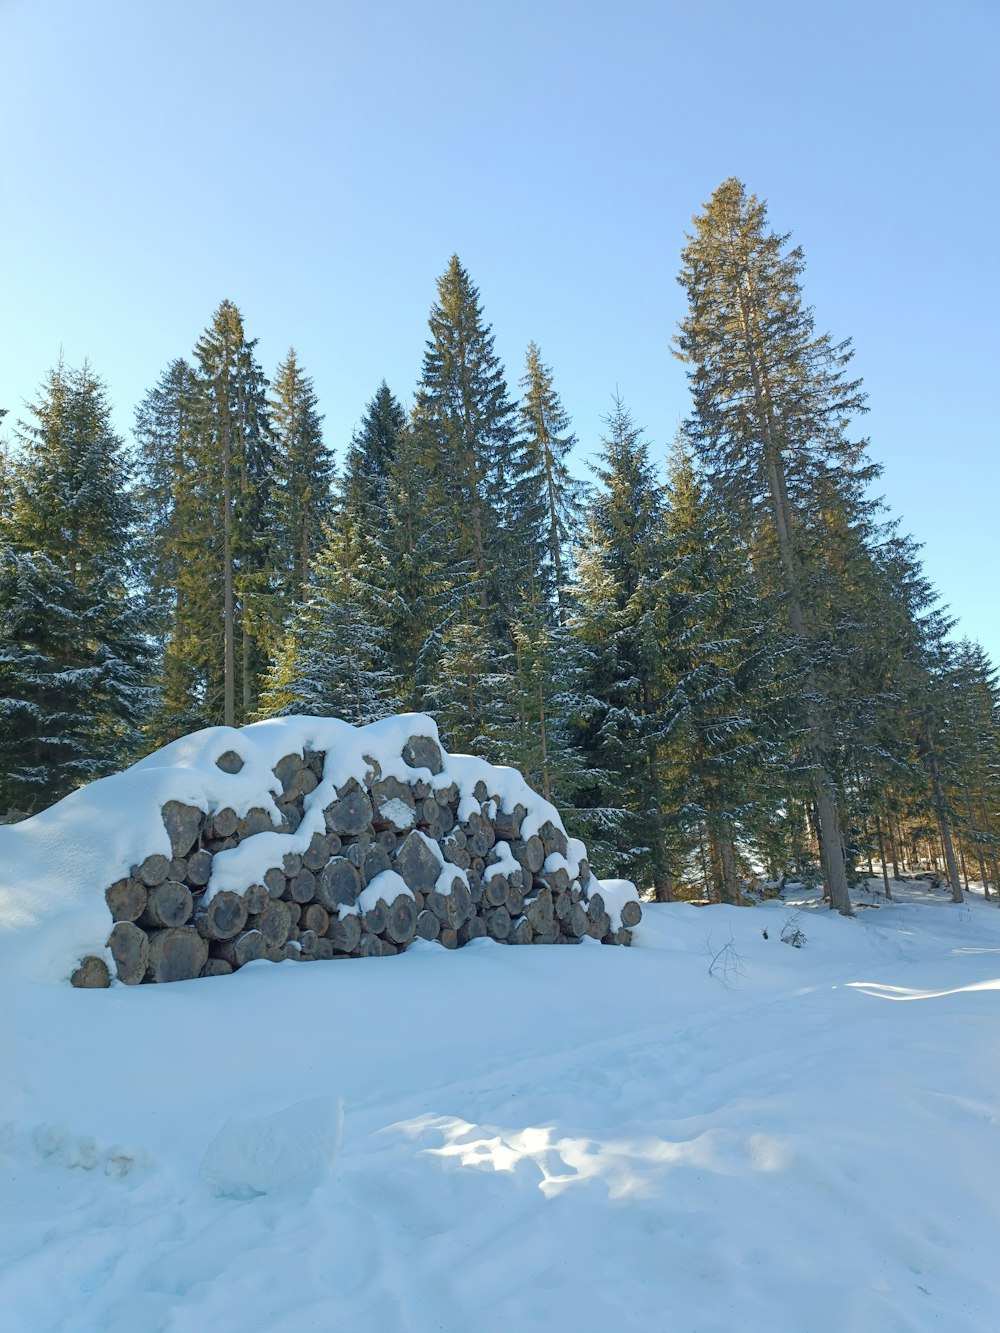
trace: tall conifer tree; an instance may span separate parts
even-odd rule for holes
[[[694,222],[679,280],[688,295],[689,309],[677,339],[680,355],[688,364],[695,411],[689,425],[690,436],[714,480],[748,533],[755,530],[772,544],[774,577],[784,594],[789,625],[806,663],[800,697],[831,907],[851,913],[845,858],[845,845],[825,688],[815,643],[822,616],[823,587],[829,585],[823,567],[823,501],[834,495],[849,511],[877,470],[865,460],[863,446],[848,439],[845,424],[865,405],[859,382],[846,378],[850,347],[816,332],[811,310],[803,304],[800,283],[804,264],[801,249],[786,249],[787,238],[769,230],[765,205],[733,178],[723,183]]]

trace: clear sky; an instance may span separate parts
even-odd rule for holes
[[[669,354],[684,297],[675,280],[689,218],[728,175],[768,200],[772,223],[805,247],[805,290],[821,328],[852,338],[872,409],[864,421],[892,508],[924,545],[925,568],[962,623],[1000,663],[1000,452],[997,305],[1000,271],[1000,3],[996,0],[533,0],[329,0],[0,0],[0,242],[0,404],[17,413],[61,352],[71,365],[87,358],[108,383],[120,430],[129,430],[135,404],[173,357],[188,354],[221,298],[237,302],[269,375],[291,344],[316,382],[331,444],[339,453],[382,377],[408,403],[418,376],[435,282],[455,250],[478,285],[513,387],[530,338],[538,342],[574,422],[583,456],[593,453],[616,385],[661,456],[689,407],[683,368]]]

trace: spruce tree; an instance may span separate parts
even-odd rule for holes
[[[149,661],[144,609],[137,595],[133,558],[137,516],[128,488],[129,472],[122,440],[113,432],[105,387],[86,364],[78,371],[59,364],[49,375],[18,434],[22,455],[13,473],[9,517],[3,528],[0,579],[0,780],[0,800],[32,810],[83,782],[110,772],[133,755],[135,736],[149,699],[145,676]]]
[[[677,340],[680,357],[687,362],[695,410],[688,427],[692,442],[731,510],[764,555],[769,544],[773,582],[784,594],[788,623],[804,661],[800,701],[831,906],[846,914],[851,913],[838,785],[834,765],[827,694],[815,641],[822,625],[824,592],[833,582],[824,567],[824,502],[833,497],[849,512],[877,471],[865,458],[863,445],[848,439],[845,424],[865,406],[859,383],[846,377],[851,347],[816,332],[812,312],[803,304],[800,281],[804,265],[802,251],[768,228],[766,206],[734,179],[724,181],[695,220],[679,278],[690,303]]]
[[[276,371],[270,402],[274,454],[275,562],[280,595],[285,611],[307,596],[310,568],[323,544],[325,527],[333,511],[334,462],[322,439],[322,421],[312,379],[304,373],[292,348]]]
[[[663,709],[664,651],[659,614],[658,587],[662,563],[661,534],[663,495],[650,463],[648,446],[621,399],[616,395],[596,472],[599,483],[579,552],[571,627],[589,656],[588,693],[592,701],[581,742],[589,759],[609,775],[605,784],[591,793],[589,803],[605,808],[624,807],[628,813],[617,836],[620,861],[658,894],[669,895],[672,876],[667,839],[661,763],[667,730]]]
[[[522,380],[521,429],[525,442],[526,466],[522,483],[524,497],[520,508],[527,521],[529,535],[537,534],[542,542],[543,561],[539,562],[550,586],[557,606],[560,625],[566,623],[567,586],[569,581],[567,552],[580,527],[584,485],[569,473],[567,457],[578,441],[570,428],[570,419],[555,388],[551,370],[542,361],[538,347],[531,341],[527,352],[525,374]]]

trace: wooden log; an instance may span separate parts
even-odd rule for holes
[[[328,911],[317,902],[312,902],[303,909],[300,923],[302,928],[311,930],[320,936],[325,935],[330,925],[330,917]]]
[[[361,876],[358,871],[345,857],[333,857],[320,874],[316,884],[315,897],[329,912],[335,912],[339,906],[354,906],[362,888]]]
[[[303,906],[294,902],[286,902],[285,905],[289,915],[290,928],[294,928],[298,926],[302,916]]]
[[[371,784],[370,797],[373,809],[372,824],[377,831],[406,832],[418,822],[416,803],[411,788],[394,777],[379,778]]]
[[[115,962],[118,979],[129,986],[142,983],[147,972],[149,960],[149,939],[145,932],[136,924],[122,921],[116,924],[112,930],[107,942]]]
[[[454,949],[458,947],[458,941],[457,932],[449,927],[443,927],[438,936],[438,942],[444,947],[450,949]]]
[[[314,948],[313,955],[316,960],[325,961],[331,960],[334,956],[334,950],[330,941],[320,936],[316,941]]]
[[[363,871],[365,857],[367,856],[369,848],[362,842],[353,842],[344,848],[344,854],[347,860],[359,871]]]
[[[399,894],[389,907],[384,932],[385,936],[395,945],[406,945],[413,939],[416,932],[417,912],[415,901],[407,895]]]
[[[426,768],[435,776],[443,771],[443,756],[440,748],[434,738],[416,735],[407,739],[402,749],[402,758],[409,767],[418,769]]]
[[[199,933],[209,940],[218,941],[232,938],[241,932],[245,926],[248,912],[243,896],[227,889],[218,893],[200,908],[195,918],[194,924]]]
[[[377,934],[367,931],[362,931],[357,947],[354,952],[356,957],[382,957],[382,942]]]
[[[305,763],[301,754],[290,754],[283,757],[277,762],[272,771],[281,785],[284,792]]]
[[[350,954],[356,951],[359,943],[362,931],[360,917],[354,914],[350,914],[338,919],[331,919],[326,933],[326,937],[336,951],[345,954]]]
[[[238,841],[234,835],[223,839],[205,839],[205,849],[215,855],[220,852],[228,850],[238,845]]]
[[[389,853],[377,842],[370,849],[365,857],[362,869],[362,878],[365,885],[371,882],[378,875],[391,868],[392,864]]]
[[[424,826],[432,825],[438,817],[440,812],[440,808],[433,795],[429,795],[421,802],[417,808],[417,822]]]
[[[522,862],[532,874],[542,870],[546,856],[545,847],[539,835],[533,835],[524,842],[524,861]]]
[[[628,900],[623,904],[621,912],[621,918],[622,926],[626,928],[633,928],[639,924],[642,916],[642,912],[640,904],[634,900]]]
[[[318,777],[307,767],[301,766],[284,789],[285,802],[300,800],[314,791],[318,785]]]
[[[171,844],[173,858],[184,858],[194,849],[205,823],[205,815],[199,808],[172,800],[166,802],[161,811],[161,816]]]
[[[263,911],[267,904],[273,898],[266,884],[251,884],[244,892],[243,896],[249,913],[257,914]],[[273,895],[279,897],[281,895]]]
[[[505,876],[498,874],[488,878],[484,877],[482,899],[488,906],[493,908],[505,905],[509,886]]]
[[[522,915],[514,921],[508,938],[508,944],[527,945],[533,942],[534,934],[532,926],[526,917]]]
[[[434,887],[441,870],[440,863],[425,839],[418,831],[411,831],[403,841],[393,856],[393,867],[401,876],[408,887],[425,893]]]
[[[168,873],[167,878],[182,882],[186,880],[188,867],[186,858],[180,857],[173,857],[168,864]]]
[[[93,954],[82,958],[79,965],[72,973],[70,979],[71,985],[77,988],[106,988],[110,986],[110,972],[104,959]]]
[[[491,938],[500,941],[505,941],[509,936],[512,925],[510,915],[504,905],[488,910],[486,914],[487,931]]]
[[[281,868],[285,876],[289,878],[294,878],[300,874],[304,866],[303,857],[301,854],[293,852],[283,853]]]
[[[149,965],[153,981],[161,983],[188,980],[198,977],[209,956],[209,943],[192,927],[167,928],[151,933],[149,939]]]
[[[234,751],[230,749],[224,752],[215,761],[218,768],[227,774],[234,775],[240,772],[244,765],[243,759]]]
[[[574,903],[565,919],[561,923],[561,927],[564,933],[572,938],[578,939],[586,935],[589,922],[586,910],[581,903]]]
[[[304,752],[303,757],[307,765],[321,780],[324,775],[325,763],[325,751],[307,751]]]
[[[170,859],[161,855],[155,854],[146,858],[138,868],[138,877],[146,887],[151,888],[163,883],[168,879]]]
[[[458,929],[457,935],[460,946],[468,943],[475,939],[488,937],[487,925],[481,916],[474,914]]]
[[[418,804],[432,794],[432,788],[430,783],[424,779],[417,779],[410,784],[415,801]]]
[[[224,839],[235,836],[240,820],[233,809],[226,807],[214,813],[212,820],[212,836],[217,839]]]
[[[371,802],[367,794],[359,788],[347,792],[324,809],[324,817],[327,831],[341,835],[356,835],[367,830],[371,822],[373,814]]]
[[[303,867],[315,873],[320,872],[328,861],[331,853],[329,847],[327,837],[320,833],[313,833],[308,849],[302,855],[301,861]]]
[[[236,835],[241,841],[263,832],[274,832],[274,826],[270,813],[262,807],[252,807],[238,822]]]
[[[544,870],[543,875],[548,887],[555,893],[562,893],[568,890],[571,881],[567,870],[563,867],[559,867],[553,870]]]
[[[424,940],[431,941],[437,939],[441,928],[441,924],[437,916],[429,909],[424,909],[417,914],[416,927],[416,935]]]
[[[315,953],[315,949],[318,938],[313,931],[300,931],[297,940],[301,954],[306,957],[313,957]]]
[[[379,832],[377,840],[379,845],[386,852],[391,854],[395,849],[399,840],[397,834],[394,830],[386,828]]]
[[[573,904],[573,898],[568,890],[553,895],[553,902],[555,917],[561,923],[567,919],[571,911]]]
[[[380,934],[385,930],[388,918],[389,907],[381,897],[374,903],[372,907],[362,913],[362,923],[365,931],[375,934]]]
[[[140,918],[141,924],[148,929],[180,927],[188,921],[193,909],[193,898],[190,890],[185,884],[168,880],[148,890],[146,907]]]
[[[525,914],[536,936],[551,934],[555,922],[552,896],[548,889],[543,889],[533,901],[526,907]]]
[[[229,975],[233,972],[233,968],[232,964],[221,958],[209,957],[198,975],[203,978],[213,976]]]
[[[283,898],[288,891],[288,879],[283,870],[277,867],[271,867],[264,873],[263,882],[270,896],[274,898]]]
[[[538,836],[542,842],[546,856],[556,853],[566,858],[568,850],[568,843],[565,833],[551,821],[545,821],[539,830]]]
[[[467,841],[467,849],[474,860],[478,858],[484,860],[490,849],[490,844],[486,835],[480,831],[469,835]]]
[[[511,880],[508,884],[506,896],[504,904],[513,919],[520,917],[524,910],[525,901],[523,891],[520,886]]]
[[[114,921],[137,921],[145,909],[147,900],[147,888],[139,879],[130,877],[115,882],[106,890],[105,897]]]
[[[194,853],[188,858],[186,880],[189,886],[199,888],[207,885],[211,876],[213,857],[210,851],[202,849]]]
[[[472,857],[464,845],[460,846],[450,838],[442,843],[442,852],[446,861],[468,871],[471,866]]]
[[[284,902],[268,898],[262,912],[250,916],[247,923],[251,932],[255,931],[260,933],[267,948],[280,948],[287,940],[291,924],[288,908]],[[328,920],[324,911],[323,916],[327,924]]]
[[[302,904],[307,903],[318,895],[318,882],[316,876],[304,867],[297,876],[288,882],[288,895],[290,900]]]
[[[213,956],[220,957],[231,964],[235,970],[247,963],[264,957],[268,947],[260,931],[253,929],[241,933],[232,939],[212,945]]]
[[[504,840],[509,841],[520,836],[521,824],[527,813],[526,807],[517,803],[511,812],[505,812],[499,807],[493,819],[495,831],[498,837]]]
[[[303,811],[298,803],[291,803],[279,802],[277,806],[279,817],[279,823],[276,830],[283,834],[291,834],[297,831],[303,819]]]

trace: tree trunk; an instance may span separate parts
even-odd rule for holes
[[[874,818],[877,838],[878,842],[885,895],[888,900],[892,898],[886,863],[885,846],[880,818],[876,811]]]
[[[933,742],[930,719],[925,713],[925,734],[928,750],[928,757],[931,774],[934,805],[945,855],[953,902],[963,902],[964,898],[954,851],[935,748]]]

